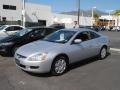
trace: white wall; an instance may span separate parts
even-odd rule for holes
[[[71,28],[74,26],[74,21],[77,21],[77,16],[69,15],[60,14],[52,13],[51,6],[38,4],[30,3],[26,2],[25,9],[26,7],[26,21],[33,22],[38,22],[38,20],[46,20],[47,24],[47,26],[48,26],[54,23],[55,18],[58,19],[58,22],[62,23],[64,22],[66,26],[66,27]],[[0,16],[8,18],[7,19],[7,21],[17,21],[22,19],[22,0],[0,0]],[[91,18],[89,17],[80,17],[80,25],[92,25],[91,20]],[[13,5],[17,7],[17,9],[15,10],[11,10],[3,9],[3,4],[8,5]]]
[[[54,21],[54,20],[59,23],[65,23],[66,27],[68,28],[72,28],[74,25],[74,21],[77,21],[77,18],[79,17],[71,15],[59,14],[55,14],[54,12],[53,17],[53,23]],[[91,18],[92,17],[80,17],[80,25],[91,26],[92,25]],[[66,19],[66,23],[65,21]]]
[[[38,20],[46,20],[47,22],[47,26],[51,24],[52,22],[51,23],[52,15],[51,7],[47,5],[43,5],[37,4],[27,3],[26,6],[26,20],[32,22],[38,22]]]
[[[102,19],[111,20],[115,20],[115,26],[117,26],[117,22],[119,27],[120,25],[120,15],[119,17],[112,15],[111,16],[107,15],[103,15],[98,19]],[[117,19],[118,19],[118,20],[117,21]]]
[[[12,20],[16,21],[21,19],[22,5],[22,4],[21,0],[0,0],[0,16],[5,17],[6,17],[8,21]],[[3,4],[7,5],[11,5],[16,6],[16,10],[11,10],[3,9]]]

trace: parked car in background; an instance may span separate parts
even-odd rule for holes
[[[23,29],[13,34],[9,35],[6,37],[1,39],[0,42],[0,53],[3,54],[9,54],[14,55],[15,51],[21,46],[27,43],[40,39],[44,38],[45,36],[51,33],[56,31],[58,29],[43,27],[32,27],[28,29]]]
[[[100,26],[100,31],[105,31],[106,30],[105,26]]]
[[[25,28],[19,25],[4,25],[0,27],[0,38],[3,37],[9,36],[10,35],[20,30],[24,29]]]
[[[119,32],[120,31],[120,27],[118,26],[112,26],[114,27],[110,30],[113,31],[118,31]]]
[[[93,30],[99,32],[97,31],[101,31],[101,27],[99,26],[80,26],[80,28],[84,28]]]
[[[52,25],[48,27],[50,27],[58,29],[65,29],[65,24],[52,24]]]
[[[17,66],[23,70],[34,73],[41,73],[50,72],[54,75],[60,75],[64,73],[67,69],[69,65],[69,64],[77,62],[81,60],[95,56],[97,56],[101,59],[104,59],[109,51],[109,41],[108,37],[101,34],[92,30],[87,29],[83,28],[79,28],[81,29],[66,29],[60,30],[49,35],[42,40],[39,40],[25,45],[21,47],[16,51],[15,56],[15,61]]]
[[[0,27],[2,26],[1,24]]]

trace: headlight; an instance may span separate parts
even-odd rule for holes
[[[46,59],[47,57],[47,53],[39,53],[41,54],[34,55],[28,58],[29,61],[41,61]]]
[[[14,43],[12,42],[8,42],[4,43],[0,43],[0,46],[4,45],[2,46],[7,45],[12,45]]]

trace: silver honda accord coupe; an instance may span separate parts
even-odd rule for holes
[[[28,72],[35,73],[42,73],[51,72],[52,75],[60,75],[64,73],[68,68],[69,64],[77,62],[94,56],[98,56],[100,60],[106,58],[108,52],[109,53],[110,48],[109,41],[108,37],[103,35],[99,33],[88,29],[81,28],[79,29],[63,29],[53,33],[49,35],[42,40],[39,40],[25,45],[21,47],[16,51],[15,56],[15,61],[17,66],[23,70]]]

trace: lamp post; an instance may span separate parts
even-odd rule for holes
[[[80,23],[80,0],[76,1],[78,2],[78,18],[77,23],[78,21],[78,27],[80,25],[79,21]]]
[[[94,23],[94,9],[96,9],[96,7],[92,7],[92,27]]]
[[[2,21],[2,12],[0,10],[0,21]]]
[[[109,14],[109,21],[108,26],[110,26],[110,24],[111,18],[110,20],[111,14],[114,10],[107,10],[107,11]],[[112,20],[113,20],[113,19],[112,18]]]
[[[109,16],[107,20],[108,20],[107,30],[110,30],[111,18],[110,19],[111,15],[111,12],[113,12],[113,10],[106,10],[107,13],[108,11],[108,16]]]
[[[25,0],[23,0],[22,6],[22,10],[23,22],[23,27],[25,27],[26,18],[25,15]]]

